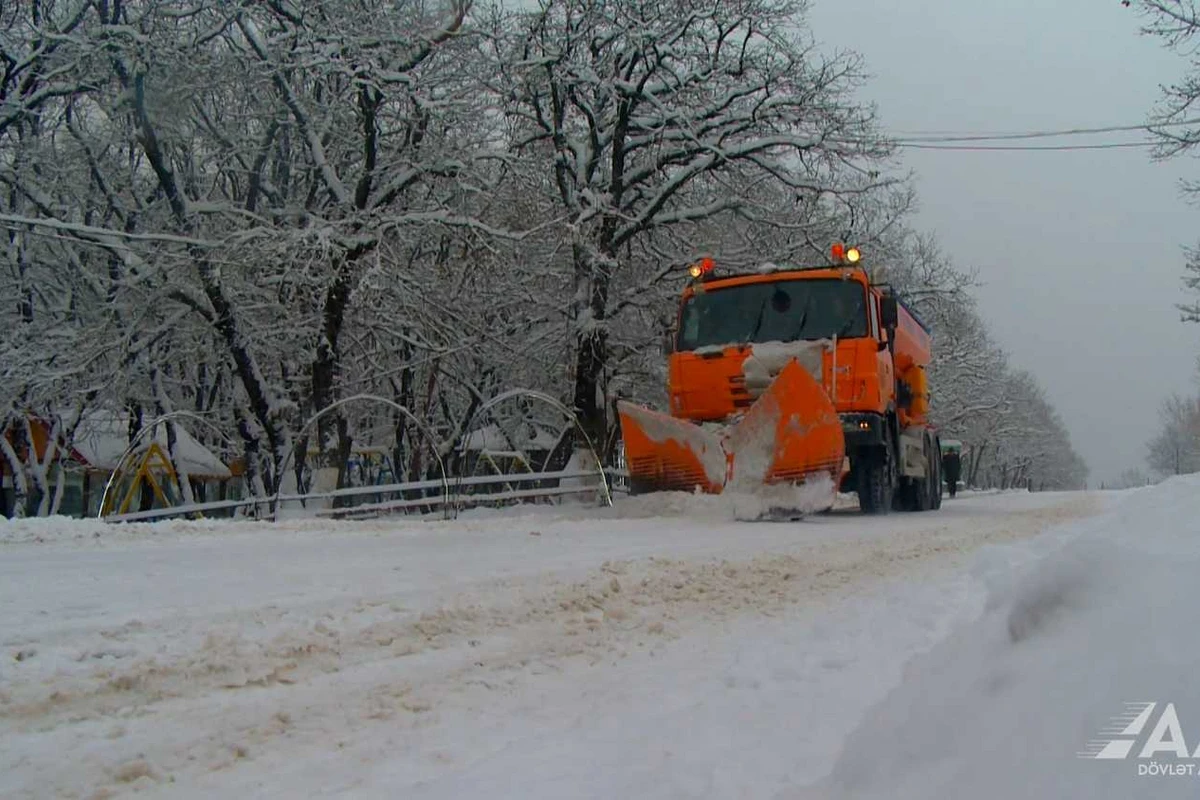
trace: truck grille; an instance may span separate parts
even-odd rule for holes
[[[733,406],[738,409],[742,409],[747,408],[753,404],[754,399],[746,388],[744,375],[734,375],[729,378],[730,390]]]

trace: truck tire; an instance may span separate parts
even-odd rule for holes
[[[891,453],[891,446],[863,455],[863,462],[858,470],[858,484],[857,488],[860,510],[865,514],[881,515],[889,512],[892,508],[895,487],[894,472],[894,460]]]
[[[933,439],[934,446],[933,449],[935,455],[934,462],[934,479],[930,488],[932,495],[932,510],[938,510],[942,507],[943,476],[941,462],[941,451],[940,436],[935,435]]]
[[[923,511],[922,500],[926,492],[926,482],[918,479],[901,477],[893,498],[893,510],[907,512]]]
[[[914,482],[913,509],[917,511],[928,511],[934,509],[934,492],[937,485],[936,466],[938,462],[933,453],[933,439],[927,431],[923,437],[923,449],[926,460],[926,474],[924,478]]]
[[[926,462],[925,475],[921,478],[901,476],[894,494],[892,508],[897,511],[908,512],[921,512],[933,509],[933,496],[931,487],[935,479],[933,472],[935,461],[931,453],[932,441],[929,431],[924,431],[922,438],[922,454]]]

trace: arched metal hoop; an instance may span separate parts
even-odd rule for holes
[[[443,493],[442,501],[444,517],[449,519],[454,512],[450,500],[450,487],[443,460],[438,450],[437,441],[421,420],[406,407],[389,399],[369,394],[359,394],[338,401],[326,407],[309,418],[298,433],[297,440],[302,440],[309,430],[324,416],[352,402],[365,401],[380,403],[389,407],[403,415],[408,421],[412,422],[428,443],[438,465]],[[276,487],[271,504],[271,518],[278,522],[279,505],[283,484],[283,477],[291,463],[295,448],[291,448],[288,452],[279,468],[275,483]]]
[[[143,437],[148,433],[155,430],[160,423],[164,423],[180,418],[185,418],[202,424],[218,436],[227,444],[231,443],[230,438],[211,421],[193,412],[182,410],[177,410],[160,416],[143,425],[115,464],[106,485],[102,495],[97,518],[104,520],[110,492],[127,459],[136,451]]]
[[[552,396],[536,390],[522,389],[513,389],[501,393],[483,403],[469,419],[463,446],[467,443],[481,415],[487,413],[500,404],[519,397],[531,398],[547,404],[559,411],[566,417],[582,437],[587,449],[591,453],[597,468],[603,501],[606,506],[612,506],[613,502],[603,464],[594,446],[573,410]],[[456,497],[460,493],[462,476],[456,478],[455,491]]]

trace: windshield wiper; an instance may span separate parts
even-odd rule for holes
[[[845,338],[854,324],[859,321],[861,309],[856,308],[849,314],[847,318],[838,330],[837,337],[839,339]]]
[[[745,339],[739,345],[744,348],[758,335],[764,319],[765,313],[769,298],[764,297],[757,316],[754,326]]]
[[[806,324],[812,302],[811,294],[806,300],[804,308],[802,312],[794,333],[787,341],[799,341],[802,333]]]

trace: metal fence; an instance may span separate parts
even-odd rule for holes
[[[574,470],[547,472],[529,472],[459,477],[449,481],[425,480],[379,485],[349,487],[330,491],[186,504],[157,509],[105,516],[108,522],[131,522],[214,516],[274,520],[293,517],[351,519],[402,513],[423,518],[431,516],[452,519],[462,509],[484,507],[500,508],[526,504],[554,504],[565,498],[588,499],[600,506],[610,504],[613,493],[628,493],[628,474],[622,469]]]
[[[253,494],[242,498],[217,500],[193,502],[160,494],[161,507],[129,509],[138,482],[132,479],[136,459],[159,434],[160,426],[198,423],[206,429],[214,429],[212,423],[186,410],[171,412],[146,423],[119,458],[104,487],[98,516],[112,522],[214,517],[277,520],[284,518],[357,518],[390,514],[453,518],[464,508],[560,503],[567,499],[611,505],[613,493],[627,491],[628,479],[619,456],[614,468],[601,467],[600,456],[572,410],[551,396],[533,390],[517,389],[502,393],[482,404],[470,418],[460,441],[452,453],[439,452],[439,443],[424,423],[403,406],[389,399],[371,395],[358,395],[340,400],[309,418],[295,435],[298,440],[308,436],[326,414],[349,408],[381,410],[412,426],[430,467],[406,478],[393,464],[383,471],[367,470],[351,478],[347,463],[337,470],[338,489],[314,482],[303,461],[296,470],[295,486],[287,487],[281,478],[272,494],[255,493],[247,480],[242,488]],[[534,405],[557,415],[562,427],[529,424],[530,430],[550,438],[550,449],[543,438],[541,458],[532,457],[514,438],[500,430],[505,410],[528,412]],[[291,450],[277,472],[288,475],[295,452]],[[488,429],[504,433],[499,444],[489,444]],[[205,432],[230,445],[231,438],[218,429]],[[183,478],[172,471],[170,479],[182,487]],[[372,445],[370,449],[386,452],[388,448]]]

